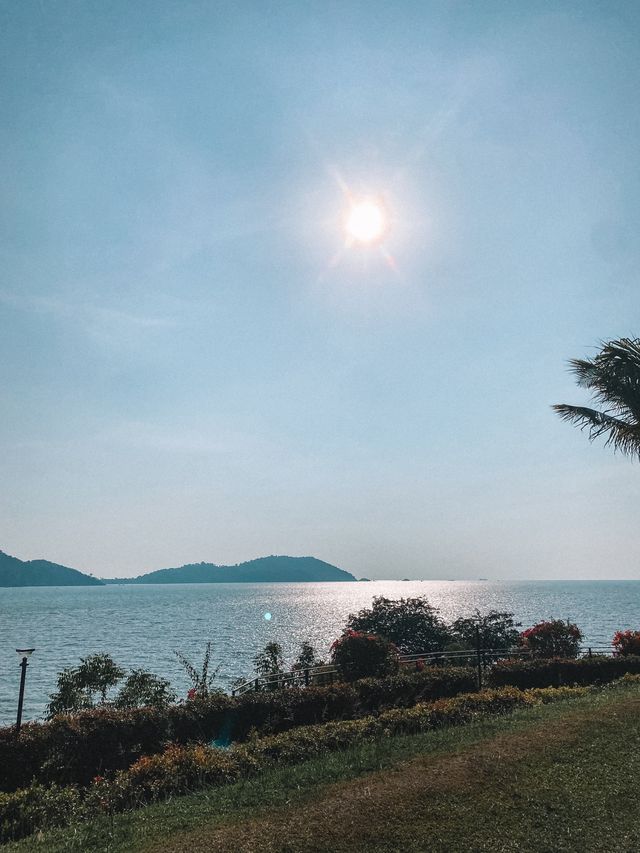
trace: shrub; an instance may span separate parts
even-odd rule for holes
[[[399,666],[398,649],[388,639],[375,635],[352,630],[348,630],[331,645],[331,655],[332,663],[338,667],[344,678],[348,681],[354,681],[361,678],[385,676],[397,671]]]
[[[160,754],[141,757],[130,768],[118,772],[113,779],[99,777],[93,780],[86,793],[85,805],[89,811],[116,812],[137,805],[151,802],[207,786],[220,786],[237,781],[242,776],[243,764],[232,753],[202,745],[180,746],[171,744]]]
[[[535,657],[550,658],[558,657],[567,658],[576,658],[579,652],[582,635],[578,627],[569,621],[557,620],[541,622],[521,633],[520,637],[521,643],[524,647],[530,650]]]
[[[362,679],[353,683],[353,689],[357,691],[359,708],[364,714],[396,707],[410,707],[420,702],[452,697],[462,693],[471,692],[477,688],[474,669],[463,667],[432,667],[415,673],[403,671],[383,679]]]
[[[265,758],[278,763],[295,763],[331,750],[343,749],[359,742],[365,742],[399,734],[419,733],[443,726],[468,721],[480,713],[505,713],[518,705],[535,704],[535,696],[512,688],[505,688],[501,690],[489,690],[482,693],[464,694],[453,698],[418,704],[408,709],[392,709],[377,716],[351,721],[333,722],[320,726],[302,727],[283,734],[263,738],[245,747],[250,756],[257,757],[262,764]]]
[[[497,662],[489,671],[488,682],[495,687],[510,685],[522,689],[566,685],[585,685],[610,682],[621,677],[626,673],[640,673],[640,656],[628,656],[615,658],[594,656],[577,660],[565,659],[507,660]]]
[[[27,723],[21,728],[20,737],[16,738],[12,729],[0,729],[0,788],[10,790],[27,785],[34,779],[43,782],[86,784],[96,775],[127,767],[141,755],[158,752],[167,741],[175,739],[185,742],[191,738],[202,738],[203,733],[221,728],[230,704],[228,697],[220,697],[219,701],[206,703],[206,708],[195,702],[161,708],[139,708],[124,710],[107,707],[93,709],[72,715],[60,715],[45,724]]]
[[[373,634],[384,637],[393,642],[402,654],[416,654],[442,650],[450,638],[449,632],[444,622],[439,618],[437,608],[433,607],[425,597],[403,598],[394,601],[379,595],[373,599],[372,607],[363,609],[356,614],[348,616],[347,629],[360,632]]]
[[[236,698],[214,693],[178,705],[120,710],[110,707],[94,709],[69,716],[61,715],[46,723],[26,723],[23,727],[17,740],[13,728],[0,729],[0,790],[12,790],[26,786],[32,781],[87,785],[95,775],[106,775],[128,767],[141,756],[159,753],[169,741],[184,744],[191,742],[226,744],[247,739],[252,731],[264,734],[278,733],[298,726],[333,720],[349,719],[399,705],[407,706],[419,701],[454,695],[474,688],[474,671],[464,668],[427,668],[421,673],[403,673],[384,679],[369,679],[346,684],[285,690],[271,693],[249,693]]]
[[[28,788],[10,794],[0,793],[0,843],[21,839],[40,828],[66,825],[81,815],[81,795],[76,787],[43,786],[35,784]]]
[[[614,635],[612,643],[614,650],[614,656],[640,655],[640,631],[625,630],[627,631],[619,631]]]

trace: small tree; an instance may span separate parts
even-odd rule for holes
[[[283,651],[281,645],[275,641],[271,641],[266,644],[263,650],[255,656],[254,661],[256,672],[258,676],[269,679],[268,685],[268,689],[278,689],[281,685],[280,679],[275,677],[284,674],[284,664]]]
[[[100,697],[100,703],[104,704],[107,700],[107,696],[109,689],[115,686],[123,678],[125,671],[114,662],[110,655],[102,653],[90,656],[86,658],[81,658],[81,662],[76,671],[76,675],[80,688],[87,690],[90,694],[98,693]]]
[[[576,625],[568,621],[560,620],[551,620],[539,623],[521,633],[520,637],[521,645],[530,650],[535,657],[550,658],[554,657],[571,658],[576,658],[579,652],[582,633]]]
[[[640,631],[627,630],[625,631],[619,631],[614,635],[612,643],[614,650],[614,656],[640,655]]]
[[[202,664],[198,670],[181,651],[175,651],[174,653],[186,672],[191,682],[192,687],[189,691],[188,695],[190,699],[205,697],[212,693],[217,693],[222,691],[213,686],[216,678],[220,669],[220,665],[210,672],[210,668],[212,645],[210,641],[206,645]]]
[[[57,685],[57,690],[50,695],[47,707],[47,718],[51,719],[58,714],[69,714],[93,707],[92,697],[87,690],[80,687],[77,677],[77,670],[73,668],[67,668],[58,674]]]
[[[125,673],[108,654],[100,653],[80,659],[80,666],[63,669],[58,676],[58,689],[50,697],[47,714],[50,718],[59,713],[73,713],[83,709],[94,707],[98,704],[106,704],[109,690],[119,682]]]
[[[446,625],[438,615],[438,610],[430,604],[425,597],[404,598],[392,600],[382,596],[373,598],[372,606],[348,617],[347,629],[354,631],[378,635],[386,638],[394,644],[401,653],[412,654],[441,650],[449,638],[449,633]]]
[[[385,638],[375,635],[347,629],[344,634],[331,645],[331,662],[339,668],[345,680],[352,681],[367,677],[381,677],[396,672],[399,666],[398,651],[395,645]]]
[[[317,657],[314,647],[308,641],[303,641],[301,645],[301,650],[295,662],[292,667],[293,670],[304,670],[325,665],[323,661]]]
[[[74,713],[102,705],[126,708],[139,707],[145,705],[163,705],[176,700],[169,688],[169,682],[143,669],[132,670],[114,698],[109,698],[109,691],[118,685],[125,675],[125,671],[107,654],[97,654],[81,659],[79,666],[64,669],[58,676],[57,691],[52,694],[47,709],[48,719],[60,713]]]
[[[132,708],[146,706],[163,707],[176,701],[176,696],[170,689],[169,681],[142,669],[137,669],[131,671],[113,703],[118,708]]]
[[[514,621],[514,613],[492,610],[483,615],[476,609],[475,616],[456,619],[451,626],[451,630],[454,642],[467,649],[476,648],[476,630],[478,630],[481,647],[485,649],[507,649],[518,644],[520,635],[517,629],[521,624]]]

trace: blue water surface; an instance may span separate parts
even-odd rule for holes
[[[253,657],[270,639],[280,642],[288,659],[294,661],[300,642],[308,639],[320,654],[327,654],[331,642],[340,632],[348,614],[370,605],[374,594],[394,598],[425,594],[447,620],[479,610],[499,609],[513,611],[525,627],[545,618],[568,618],[580,625],[587,645],[609,643],[616,629],[640,628],[640,581],[541,581],[537,582],[449,581],[376,581],[367,583],[205,584],[0,589],[0,725],[14,722],[19,682],[19,661],[14,648],[36,646],[28,671],[25,705],[25,719],[41,718],[60,669],[77,664],[80,657],[97,652],[108,652],[125,668],[144,667],[169,679],[181,698],[190,686],[173,650],[180,650],[197,665],[201,660],[206,642],[211,639],[221,687],[229,688],[235,678],[251,674]]]

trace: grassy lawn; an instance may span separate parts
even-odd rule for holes
[[[8,851],[207,851],[390,851],[461,851],[586,851],[636,851],[640,849],[640,804],[635,790],[640,773],[640,686],[630,684],[565,702],[521,710],[511,716],[414,736],[390,738],[295,766],[265,772],[253,780],[184,797],[134,812],[64,830],[52,831],[3,848]]]

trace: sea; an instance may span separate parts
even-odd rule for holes
[[[61,669],[78,664],[81,657],[105,651],[124,669],[145,668],[168,679],[179,697],[185,697],[190,683],[175,653],[180,651],[198,668],[208,641],[212,643],[212,665],[218,668],[218,684],[227,691],[236,679],[252,675],[254,657],[269,640],[282,645],[285,657],[292,664],[302,641],[310,641],[320,656],[328,655],[330,644],[339,635],[349,614],[370,606],[374,596],[399,597],[426,596],[446,621],[493,609],[512,612],[524,628],[548,618],[570,619],[582,629],[585,647],[607,648],[615,631],[629,628],[640,629],[640,581],[468,581],[430,580],[315,583],[128,585],[93,587],[0,588],[0,726],[15,722],[20,677],[19,658],[14,649],[35,647],[27,672],[23,720],[42,719]]]

